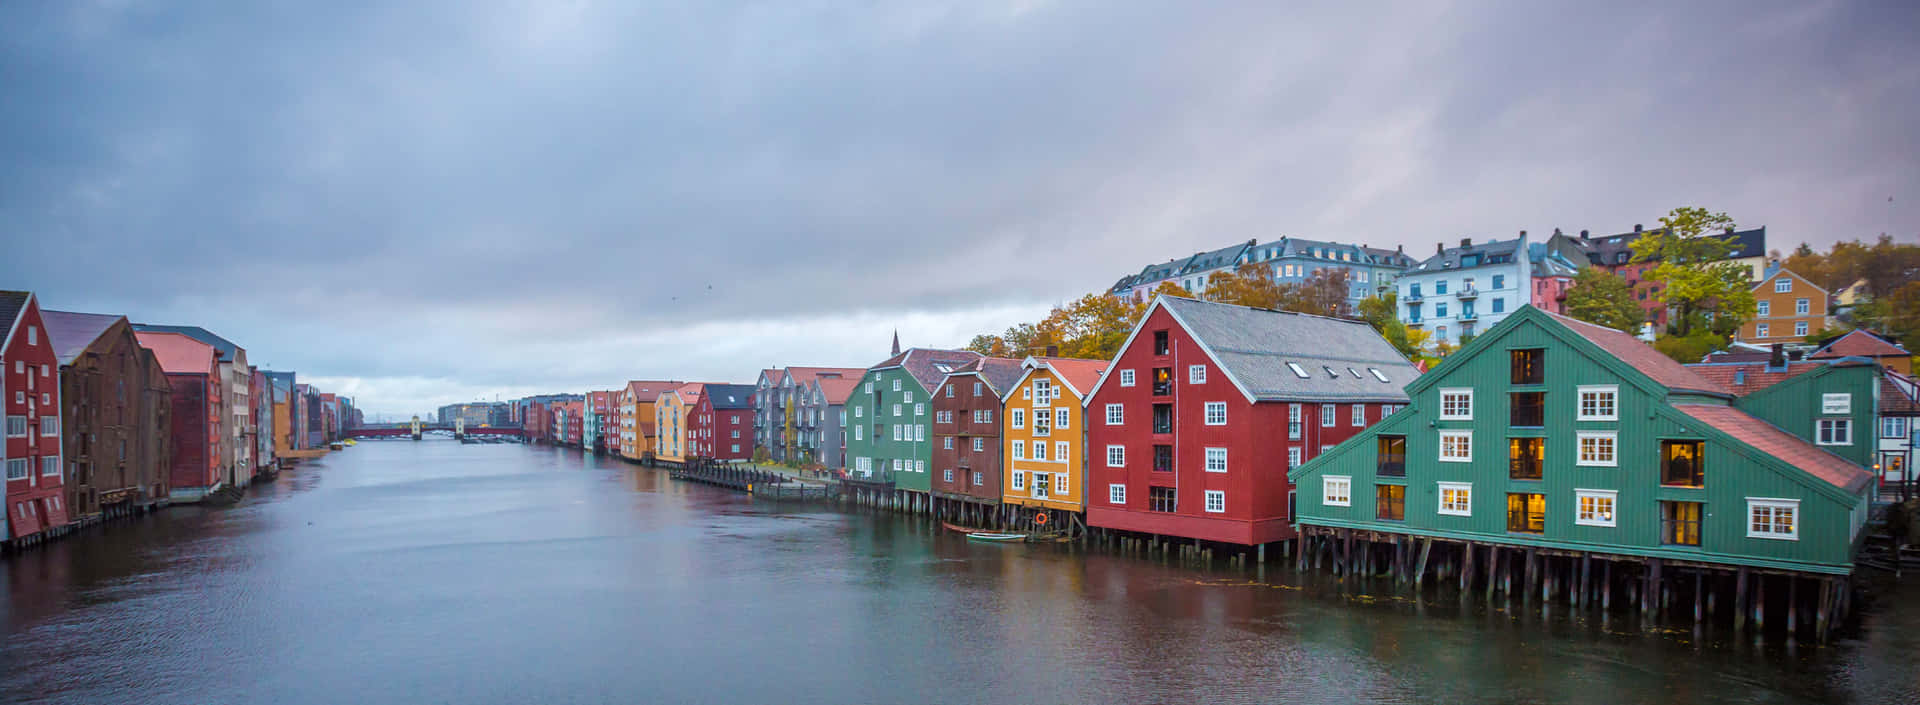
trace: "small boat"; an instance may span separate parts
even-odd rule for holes
[[[993,542],[1023,542],[1029,538],[1024,534],[991,533],[987,532],[973,532],[965,535],[970,540]]]

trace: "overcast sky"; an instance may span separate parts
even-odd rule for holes
[[[36,289],[48,308],[125,313],[138,322],[201,324],[248,347],[251,359],[357,397],[370,411],[403,414],[454,401],[614,387],[630,377],[750,382],[764,365],[869,365],[884,357],[895,328],[906,345],[959,346],[1158,261],[1239,241],[1288,235],[1431,252],[1437,241],[1568,231],[1622,232],[1680,205],[1704,205],[1768,230],[1771,248],[1920,230],[1920,3],[1741,2],[1627,9],[1626,3],[1360,4],[1109,2],[561,2],[24,2],[0,6],[0,229],[0,288]]]

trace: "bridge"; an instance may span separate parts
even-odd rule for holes
[[[519,426],[481,426],[469,427],[461,422],[450,424],[436,424],[424,423],[416,419],[410,423],[387,426],[368,426],[348,430],[343,434],[348,437],[365,438],[396,437],[410,437],[417,440],[426,432],[436,431],[451,432],[457,439],[472,436],[508,436],[517,437],[523,435],[524,429]]]

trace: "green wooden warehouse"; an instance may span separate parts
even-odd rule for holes
[[[1407,387],[1411,405],[1288,475],[1298,485],[1297,519],[1304,540],[1300,561],[1328,562],[1341,572],[1392,572],[1417,583],[1433,569],[1458,578],[1463,589],[1520,590],[1522,595],[1609,606],[1618,590],[1654,617],[1691,599],[1696,620],[1729,607],[1739,627],[1748,611],[1763,619],[1762,605],[1786,606],[1789,623],[1805,608],[1821,635],[1845,604],[1854,553],[1874,492],[1871,474],[1858,465],[1735,405],[1732,391],[1659,353],[1628,334],[1526,307],[1492,328]],[[1788,598],[1766,600],[1769,586]]]
[[[948,373],[982,357],[972,351],[913,348],[896,354],[869,368],[845,403],[847,432],[844,460],[849,481],[867,495],[856,501],[876,501],[910,511],[926,511],[932,484],[928,468],[932,461],[931,390],[937,388]]]

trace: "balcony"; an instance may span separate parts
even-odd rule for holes
[[[1459,313],[1457,319],[1461,321],[1472,321],[1477,320],[1477,312],[1470,310],[1466,310]]]
[[[1423,301],[1424,299],[1423,295],[1417,290],[1412,290],[1401,300],[1410,303]]]
[[[1479,293],[1476,287],[1466,287],[1456,293],[1456,298],[1463,300],[1469,300],[1476,299]]]

